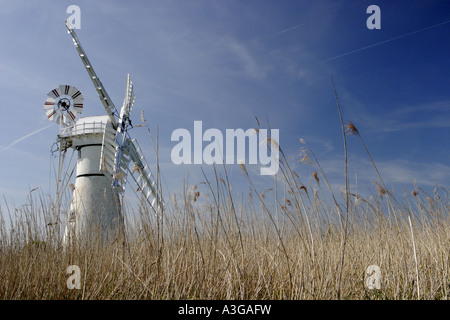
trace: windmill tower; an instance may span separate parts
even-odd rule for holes
[[[133,177],[143,198],[150,204],[157,214],[163,208],[163,203],[158,194],[154,179],[143,154],[136,140],[130,137],[128,129],[131,125],[130,114],[135,100],[132,82],[128,74],[127,78],[125,98],[119,114],[117,110],[90,63],[70,23],[66,20],[66,26],[72,37],[76,49],[95,87],[107,114],[101,116],[83,117],[75,121],[77,115],[83,111],[83,96],[77,88],[67,85],[61,85],[48,93],[48,97],[44,106],[48,119],[60,125],[60,131],[57,137],[59,148],[59,157],[58,174],[55,207],[59,208],[64,189],[70,183],[63,178],[69,176],[63,170],[66,153],[70,148],[77,154],[75,185],[72,185],[72,198],[68,214],[63,241],[66,245],[74,242],[99,240],[103,243],[111,242],[119,237],[124,231],[124,224],[122,202],[128,175]]]

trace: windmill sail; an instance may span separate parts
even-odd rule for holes
[[[138,187],[143,194],[145,198],[153,208],[157,211],[164,208],[164,204],[157,191],[156,183],[153,177],[147,162],[136,140],[137,139],[132,139],[129,144],[129,152],[130,158],[134,165],[131,173]]]
[[[120,183],[119,179],[122,175],[123,172],[121,168],[122,166],[122,159],[126,160],[123,155],[127,140],[127,131],[130,120],[129,118],[133,105],[135,99],[132,82],[128,73],[127,79],[126,92],[124,101],[121,109],[117,131],[115,137],[116,145],[116,151],[114,163],[114,174],[112,183],[113,187],[117,187]]]
[[[96,74],[85,52],[82,47],[80,42],[69,21],[66,19],[66,27],[71,35],[75,46],[84,65],[96,89],[100,99],[106,111],[110,118],[112,124],[116,129],[117,123],[115,117],[117,115],[117,111],[113,103],[100,80]]]

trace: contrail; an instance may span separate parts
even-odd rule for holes
[[[5,147],[1,149],[0,148],[0,152],[6,151],[7,150],[15,145],[20,142],[42,131],[53,125],[54,124],[50,124],[46,126],[37,130],[22,137],[12,142],[12,143]]]
[[[421,32],[427,30],[446,24],[450,23],[450,20],[443,22],[427,27],[414,31],[386,40],[370,45],[357,49],[338,55],[334,56],[318,62],[312,65],[314,65],[319,64],[337,59],[346,56],[350,55],[357,52],[361,51],[381,45],[402,38]]]
[[[309,23],[311,23],[311,21],[309,21],[307,22],[301,23],[296,25],[283,30],[269,36],[267,37],[274,37],[281,34],[288,32],[292,30],[294,30],[300,27]]]

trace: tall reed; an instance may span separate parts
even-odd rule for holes
[[[310,177],[295,171],[277,141],[268,140],[267,148],[280,148],[279,171],[276,177],[276,198],[272,185],[261,186],[242,163],[241,172],[248,184],[249,193],[235,193],[227,166],[215,166],[193,185],[185,181],[182,193],[167,192],[164,209],[157,213],[143,200],[136,207],[125,201],[126,241],[114,241],[106,246],[94,241],[82,247],[63,248],[62,243],[63,213],[58,221],[54,219],[50,201],[39,190],[31,190],[26,205],[11,209],[5,198],[0,208],[0,298],[5,299],[448,299],[450,292],[450,231],[448,190],[438,185],[430,194],[416,185],[413,192],[398,198],[388,190],[356,126],[350,122],[345,127],[344,142],[350,132],[359,137],[379,177],[379,198],[350,193],[348,187],[340,197],[328,182],[326,170],[310,148],[305,148],[301,160],[314,168],[313,181],[310,185],[303,183]],[[380,266],[380,289],[369,289],[365,283],[365,270],[372,265]],[[80,268],[81,289],[69,289],[67,268],[74,265]],[[158,192],[162,194],[164,176],[158,167],[156,176]],[[156,140],[155,153],[159,152]]]

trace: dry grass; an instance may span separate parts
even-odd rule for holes
[[[272,186],[258,191],[244,164],[240,164],[241,172],[248,180],[250,192],[236,201],[225,168],[214,168],[214,175],[193,186],[185,186],[185,192],[166,201],[166,207],[159,219],[144,205],[126,214],[126,241],[116,241],[107,246],[91,243],[81,247],[62,248],[61,241],[63,224],[53,218],[51,207],[35,189],[30,192],[29,203],[11,211],[6,202],[0,209],[0,219],[7,217],[14,221],[10,231],[6,229],[4,221],[0,221],[0,299],[448,299],[450,295],[450,229],[448,192],[438,185],[430,195],[416,186],[410,194],[398,200],[388,190],[381,179],[376,184],[378,196],[366,197],[348,191],[340,197],[335,195],[319,162],[311,150],[304,149],[299,161],[314,167],[314,184],[306,188],[298,173],[294,172],[280,148],[279,189],[283,195],[270,200],[266,195]],[[381,268],[381,289],[368,289],[365,284],[365,270],[373,264]],[[81,270],[81,289],[68,289],[66,268],[76,264]],[[359,137],[379,176],[378,172],[359,132],[353,124],[347,123],[347,133]],[[269,143],[268,147],[279,148],[278,143]]]
[[[350,203],[345,255],[342,260],[343,230],[336,219],[340,209],[321,198],[317,191],[311,199],[297,177],[290,174],[285,162],[281,161],[287,192],[278,205],[278,216],[270,203],[251,183],[253,200],[235,201],[225,178],[216,172],[213,182],[205,178],[202,188],[187,188],[183,195],[170,201],[162,220],[158,222],[144,207],[128,221],[127,243],[118,241],[106,247],[91,244],[81,248],[62,249],[57,224],[48,224],[49,209],[40,196],[30,194],[30,204],[15,211],[16,221],[11,232],[1,228],[0,269],[0,298],[6,299],[346,299],[448,299],[450,288],[449,262],[450,234],[447,191],[439,187],[431,197],[420,190],[404,199],[405,205],[391,207],[385,196],[368,200],[356,197]],[[380,290],[370,290],[365,287],[365,269],[371,265],[379,265],[382,273]],[[69,265],[78,265],[81,270],[81,289],[68,289],[66,283],[69,276],[65,271]]]

